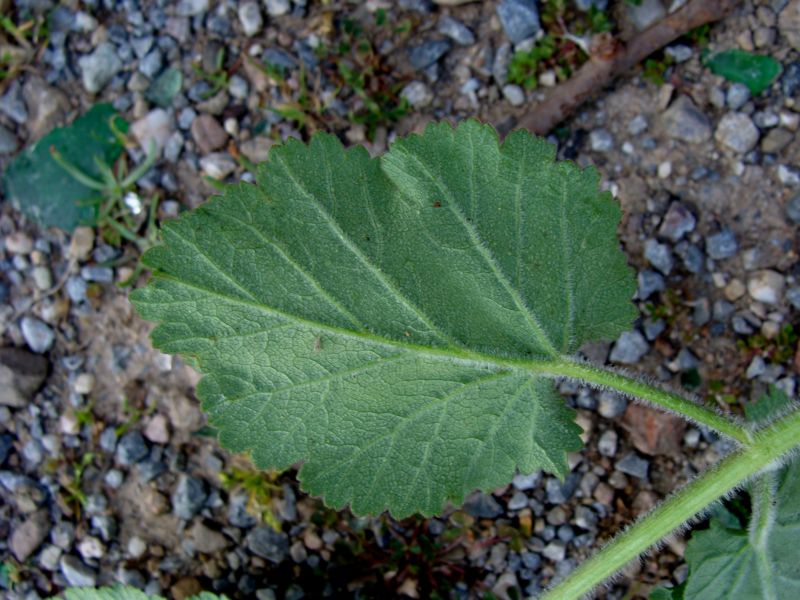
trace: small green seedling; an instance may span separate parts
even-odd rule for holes
[[[753,515],[744,529],[732,532],[743,551],[719,549],[717,557],[692,561],[684,598],[794,598],[800,591],[799,546],[788,539],[800,527],[797,465],[783,466],[800,442],[800,412],[789,402],[765,420],[744,422],[678,394],[577,358],[578,348],[586,342],[619,337],[638,315],[631,301],[637,284],[615,237],[621,210],[609,193],[600,192],[598,172],[555,160],[554,146],[523,131],[511,132],[501,144],[493,128],[469,120],[458,125],[432,124],[421,134],[398,139],[381,158],[372,159],[362,147],[346,150],[335,137],[318,133],[307,146],[295,139],[273,148],[268,161],[257,169],[255,183],[227,187],[225,194],[163,226],[163,243],[147,251],[142,260],[153,273],[150,283],[130,296],[141,316],[159,324],[151,335],[156,348],[187,357],[204,376],[196,391],[223,446],[235,452],[248,452],[259,469],[283,469],[303,461],[298,477],[303,488],[337,509],[349,506],[355,514],[429,515],[441,513],[447,503],[460,504],[473,489],[492,490],[508,483],[514,475],[543,469],[563,477],[568,473],[567,453],[582,447],[574,415],[555,391],[554,380],[564,379],[619,392],[688,419],[732,440],[737,449],[664,502],[544,594],[546,599],[579,599],[672,532],[738,489],[751,489]],[[742,596],[736,568],[727,563],[746,555],[749,573],[758,573],[758,595]],[[716,545],[722,536],[713,522],[704,546]],[[709,585],[703,565],[722,565]]]

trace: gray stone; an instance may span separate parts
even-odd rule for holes
[[[791,98],[796,95],[799,90],[800,92],[800,62],[795,61],[788,64],[785,68],[780,80],[783,93],[787,98]]]
[[[160,156],[167,142],[175,129],[174,119],[172,113],[162,108],[157,108],[150,111],[144,116],[134,122],[131,127],[131,133],[139,143],[141,150],[147,154],[153,149]]]
[[[182,474],[172,496],[172,504],[174,514],[183,519],[188,520],[198,513],[207,500],[207,495],[205,483],[200,479]]]
[[[138,70],[147,77],[153,80],[162,70],[164,61],[162,52],[158,48],[154,48],[140,61]]]
[[[650,462],[638,456],[635,452],[632,451],[627,454],[615,464],[615,468],[622,473],[641,479],[647,478]]]
[[[104,42],[97,47],[92,54],[86,55],[80,58],[78,62],[82,76],[82,82],[85,90],[91,94],[96,94],[122,69],[123,65],[114,48],[110,43]]]
[[[592,150],[596,152],[607,152],[613,149],[614,145],[614,139],[611,133],[604,129],[595,129],[590,134],[590,145]]]
[[[204,174],[214,179],[219,180],[223,179],[235,171],[237,164],[235,160],[227,153],[217,152],[203,156],[200,160],[200,166]]]
[[[27,441],[23,446],[22,451],[22,455],[26,463],[31,466],[38,466],[44,460],[44,449],[40,441],[34,438]]]
[[[528,475],[519,474],[513,477],[512,484],[515,489],[523,491],[535,488],[541,478],[541,471],[537,471]]]
[[[528,506],[528,496],[521,491],[516,491],[509,500],[508,504],[507,506],[509,510],[520,510]]]
[[[468,497],[463,506],[464,510],[473,517],[478,518],[493,519],[498,517],[504,513],[503,509],[492,495],[481,492],[475,492]]]
[[[635,330],[624,332],[620,335],[613,348],[610,355],[610,361],[622,364],[637,364],[649,349],[649,345],[640,332]]]
[[[263,26],[263,18],[259,7],[256,2],[243,2],[238,9],[238,17],[246,36],[251,37],[260,32]]]
[[[581,505],[575,508],[573,521],[576,526],[582,529],[588,530],[592,530],[596,528],[598,521],[598,516],[590,507]]]
[[[448,39],[442,39],[440,40],[429,40],[412,48],[409,52],[409,61],[414,69],[420,71],[424,70],[431,65],[435,63],[451,49],[453,43]]]
[[[200,15],[208,11],[209,7],[209,0],[180,0],[177,4],[175,11],[176,15],[180,17],[192,17]]]
[[[710,139],[712,132],[708,117],[694,105],[692,101],[686,96],[682,95],[664,112],[662,119],[668,135],[673,138],[696,144]]]
[[[707,237],[706,240],[706,251],[709,257],[715,260],[721,260],[735,256],[738,251],[738,244],[734,233],[728,229],[724,229],[718,233]]]
[[[0,405],[18,408],[26,406],[32,399],[34,394],[41,386],[47,374],[48,362],[45,358],[29,352],[21,348],[4,347],[0,349]]]
[[[547,545],[542,551],[542,555],[554,562],[563,561],[566,555],[566,543],[562,540],[554,540]]]
[[[685,269],[691,273],[697,274],[703,270],[704,260],[704,256],[702,252],[697,246],[686,241],[682,241],[675,246],[675,253],[681,260]]]
[[[498,47],[493,60],[491,69],[493,78],[498,85],[502,85],[506,83],[508,75],[508,70],[512,52],[512,47],[510,43],[505,42]]]
[[[781,34],[794,49],[800,51],[800,0],[790,0],[780,12],[778,23]]]
[[[644,270],[639,272],[637,277],[638,281],[638,291],[637,295],[640,300],[645,300],[655,293],[662,291],[667,288],[663,276],[651,270]]]
[[[15,557],[21,563],[26,561],[42,543],[46,538],[50,530],[50,523],[48,514],[46,510],[39,510],[31,515],[23,522],[14,529],[8,541],[10,551]]]
[[[19,145],[15,135],[2,125],[0,125],[0,155],[4,155],[13,154],[17,149]]]
[[[666,329],[666,324],[663,319],[657,319],[647,318],[643,321],[642,325],[645,336],[648,341],[655,341],[662,332]]]
[[[278,564],[285,560],[288,554],[289,548],[289,540],[285,533],[275,531],[272,527],[266,526],[262,526],[252,530],[246,537],[247,546],[252,553],[271,562]]]
[[[524,90],[519,85],[513,84],[505,84],[502,89],[503,96],[507,99],[512,106],[521,106],[526,101]]]
[[[237,75],[232,75],[228,84],[228,90],[231,96],[239,100],[246,100],[249,93],[249,85],[247,81],[244,77]]]
[[[786,298],[789,302],[795,309],[800,311],[800,287],[793,287],[786,291]]]
[[[218,122],[216,118],[208,114],[202,114],[194,119],[191,125],[191,133],[194,141],[200,153],[206,154],[222,148],[228,140],[228,135]]]
[[[771,270],[760,270],[751,274],[747,282],[747,290],[751,298],[757,301],[769,304],[776,304],[780,302],[782,298],[785,285],[785,278],[778,272]]]
[[[88,567],[75,556],[68,555],[62,557],[59,564],[61,572],[64,577],[71,587],[94,587],[97,581],[97,577],[95,571]]]
[[[434,98],[433,94],[428,86],[424,83],[420,81],[411,81],[403,88],[400,94],[403,99],[404,97],[413,108],[423,108],[430,105]]]
[[[108,283],[112,283],[114,279],[114,273],[112,268],[93,265],[90,266],[85,266],[81,268],[81,277],[85,280],[89,282]]]
[[[244,529],[248,529],[256,525],[257,521],[247,510],[248,502],[248,496],[244,494],[234,494],[229,497],[227,515],[228,521],[232,526]]]
[[[685,235],[693,231],[696,225],[696,218],[688,208],[682,203],[678,201],[674,201],[670,205],[658,231],[659,235],[667,238],[673,242],[677,242]]]
[[[752,360],[748,367],[746,371],[746,375],[747,379],[752,379],[757,377],[763,374],[766,370],[766,364],[763,357],[756,355]]]
[[[438,32],[452,39],[457,44],[464,46],[468,46],[475,43],[475,36],[469,27],[457,20],[444,14],[438,21]]]
[[[653,266],[665,275],[669,275],[673,267],[673,258],[669,246],[659,243],[654,239],[648,239],[645,245],[645,249],[644,256]]]
[[[115,452],[117,444],[117,435],[114,427],[109,426],[104,429],[99,438],[99,444],[102,450],[110,454]]]
[[[196,118],[198,114],[190,107],[186,107],[181,110],[178,116],[178,127],[183,130],[188,130]]]
[[[29,116],[27,126],[31,143],[39,139],[62,121],[66,113],[71,107],[67,96],[59,89],[48,85],[44,80],[38,77],[29,77],[22,88]]]
[[[30,349],[34,352],[40,354],[47,352],[52,347],[55,340],[55,334],[52,328],[42,321],[34,317],[28,316],[24,316],[21,321],[20,326],[24,340]]]
[[[116,447],[116,459],[119,464],[125,466],[129,466],[139,462],[148,456],[149,449],[142,435],[137,431],[131,431],[124,434],[120,439]]]
[[[715,134],[715,139],[725,148],[740,154],[745,154],[754,148],[758,142],[760,134],[759,130],[752,121],[749,116],[743,113],[731,112],[723,116],[718,125]]]
[[[0,99],[0,111],[12,120],[18,124],[24,124],[28,119],[28,111],[22,95],[22,87],[18,79],[14,79],[9,86],[7,91]]]
[[[677,368],[682,372],[686,372],[696,368],[699,366],[699,359],[687,348],[681,348],[676,359]]]
[[[269,153],[276,141],[264,135],[260,135],[243,142],[240,146],[240,150],[243,155],[256,164],[264,162],[268,159]]]
[[[647,119],[643,115],[639,114],[634,117],[628,124],[627,130],[629,134],[633,136],[637,136],[641,134],[648,129],[648,124]]]
[[[197,521],[188,532],[190,537],[193,539],[196,550],[204,554],[214,554],[224,549],[230,545],[230,540],[221,533],[213,530],[206,526],[202,522]]]
[[[535,0],[502,0],[497,6],[496,11],[507,37],[515,44],[534,37],[538,34],[541,28],[537,6]]]
[[[275,17],[282,16],[290,12],[291,8],[290,0],[264,0],[266,10],[269,16]]]
[[[597,412],[604,418],[613,419],[620,417],[625,411],[627,407],[627,400],[622,396],[614,392],[608,391],[602,391],[600,394]]]
[[[786,214],[789,219],[795,224],[800,224],[800,194],[794,195],[786,205]]]
[[[681,63],[688,61],[692,57],[693,53],[692,48],[683,44],[675,44],[667,47],[665,50],[665,54],[673,59],[674,62]]]
[[[660,0],[642,0],[638,3],[630,2],[626,2],[627,16],[636,29],[640,31],[646,29],[663,18],[666,14],[666,10]]]
[[[750,97],[750,90],[746,85],[739,83],[733,83],[728,90],[726,97],[726,103],[728,107],[734,110],[737,110],[746,104]]]
[[[617,449],[618,439],[618,435],[612,428],[604,432],[600,437],[598,441],[598,451],[602,456],[611,457],[615,456]]]
[[[563,504],[570,500],[574,494],[580,482],[581,478],[580,473],[570,473],[563,483],[554,477],[548,478],[545,483],[545,489],[547,502],[554,505]]]

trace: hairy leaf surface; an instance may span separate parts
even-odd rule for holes
[[[147,252],[144,261],[155,272],[151,283],[132,298],[143,317],[161,323],[152,334],[156,347],[193,358],[205,376],[197,390],[224,446],[236,451],[250,451],[258,467],[281,468],[305,460],[299,475],[304,488],[335,506],[350,504],[355,513],[376,513],[388,508],[395,516],[438,513],[446,501],[460,503],[467,492],[506,484],[517,470],[566,473],[566,453],[581,445],[571,412],[557,396],[543,366],[587,341],[618,336],[633,320],[633,278],[614,236],[620,210],[609,194],[599,193],[597,173],[556,161],[553,146],[524,132],[514,132],[500,145],[493,129],[470,120],[454,129],[447,124],[431,125],[422,134],[397,141],[381,159],[371,159],[363,148],[345,150],[333,136],[317,134],[307,146],[295,140],[274,149],[259,170],[256,185],[241,185],[163,228],[164,245]]]
[[[746,598],[756,600],[775,600],[800,597],[800,554],[797,541],[800,536],[800,470],[796,461],[778,472],[764,474],[751,485],[751,496],[754,506],[760,506],[751,516],[748,529],[726,526],[725,521],[713,517],[709,529],[695,532],[687,546],[686,560],[690,568],[685,594],[686,599],[720,600],[734,598]],[[760,494],[766,494],[765,502],[759,502]]]

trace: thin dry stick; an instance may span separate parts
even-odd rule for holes
[[[543,101],[522,116],[516,124],[516,128],[523,128],[540,135],[544,135],[573,112],[580,105],[618,76],[626,73],[648,56],[691,30],[708,23],[721,20],[740,0],[691,0],[685,6],[634,37],[626,44],[619,42],[608,52],[594,55],[570,79],[551,90]]]

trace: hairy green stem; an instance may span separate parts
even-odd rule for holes
[[[754,440],[751,445],[740,449],[698,477],[624,532],[615,537],[608,545],[573,572],[568,578],[545,593],[541,600],[571,600],[581,598],[674,530],[758,473],[783,457],[794,448],[800,445],[800,411],[796,411],[782,418],[767,428],[753,434]]]
[[[631,396],[641,399],[700,424],[705,425],[745,445],[752,443],[752,434],[745,427],[718,413],[697,404],[677,394],[653,387],[645,383],[605,369],[567,359],[563,359],[554,363],[548,363],[548,367],[553,374],[573,378],[594,385],[610,388]]]

